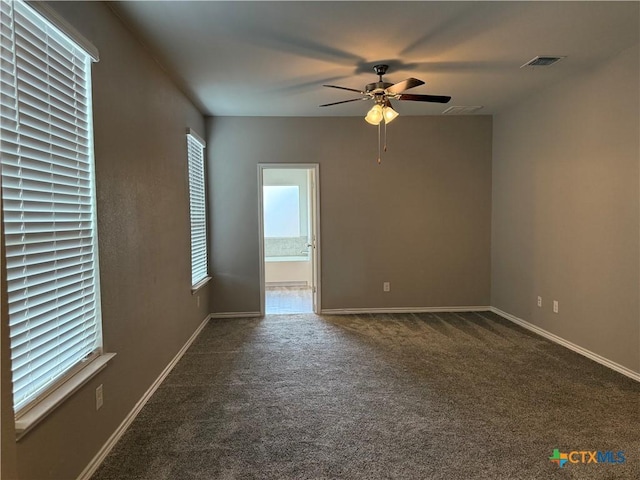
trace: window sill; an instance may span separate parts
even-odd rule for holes
[[[192,295],[196,293],[209,282],[212,278],[213,277],[208,276],[196,284],[191,287],[191,291]]]
[[[17,419],[15,425],[17,441],[19,440],[81,387],[106,367],[107,363],[117,354],[114,353],[106,353],[99,356],[92,361],[85,367],[74,375],[40,402]]]

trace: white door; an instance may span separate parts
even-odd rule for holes
[[[317,211],[318,207],[317,202],[317,193],[316,169],[308,169],[309,213],[309,240],[306,246],[310,249],[311,261],[311,282],[313,309],[314,313],[319,313],[318,302],[318,284],[317,273],[318,269],[317,240]]]

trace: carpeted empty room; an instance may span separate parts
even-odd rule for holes
[[[144,408],[92,478],[96,480],[160,479],[446,479],[639,478],[638,383],[489,312],[390,314],[334,316],[301,315],[268,315],[263,318],[211,320]],[[554,451],[611,451],[614,459],[626,454],[624,463],[572,463],[569,468],[560,468],[549,459]]]

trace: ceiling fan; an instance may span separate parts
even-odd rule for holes
[[[447,103],[451,100],[450,96],[431,95],[421,94],[407,94],[402,92],[424,84],[424,81],[414,78],[409,78],[405,80],[394,84],[383,81],[383,75],[385,75],[389,67],[384,64],[378,64],[373,67],[374,71],[379,77],[379,81],[367,84],[364,90],[360,90],[334,85],[322,85],[326,87],[340,89],[359,93],[362,97],[319,105],[323,107],[363,100],[373,100],[375,103],[365,118],[367,122],[374,125],[378,125],[384,120],[385,124],[390,122],[399,115],[392,107],[391,100],[402,100],[437,103]]]
[[[366,85],[364,91],[335,85],[322,85],[326,87],[340,89],[359,93],[362,97],[319,105],[323,107],[363,100],[374,100],[374,105],[368,112],[364,119],[369,123],[378,126],[378,164],[381,164],[381,150],[386,151],[386,125],[395,119],[399,114],[392,108],[391,100],[403,100],[439,103],[447,103],[451,100],[451,96],[446,96],[419,94],[410,94],[402,93],[407,90],[425,84],[421,79],[410,78],[394,84],[382,81],[389,67],[385,64],[379,64],[372,67],[380,80]],[[381,138],[380,125],[384,120],[384,146],[381,148]]]

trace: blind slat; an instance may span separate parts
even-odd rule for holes
[[[80,301],[71,301],[61,306],[57,309],[38,312],[38,315],[33,314],[33,320],[28,321],[18,322],[13,325],[15,330],[16,339],[27,332],[37,328],[48,324],[57,325],[67,323],[66,317],[73,319],[80,315],[93,310],[92,305],[93,295],[87,295],[87,298]]]

